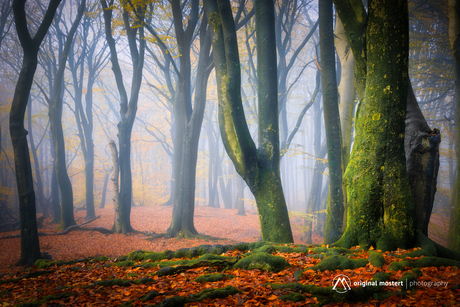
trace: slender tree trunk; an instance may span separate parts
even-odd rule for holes
[[[62,54],[59,60],[59,66],[55,81],[53,96],[50,101],[49,108],[50,127],[51,129],[55,152],[55,156],[56,174],[61,193],[61,209],[61,222],[60,227],[63,229],[76,224],[73,213],[73,191],[71,182],[67,172],[67,168],[65,154],[65,145],[64,134],[62,126],[62,120],[63,98],[61,94],[62,86],[67,59],[73,40],[74,35],[85,10],[86,1],[82,0],[78,10],[78,13],[72,25],[67,37]]]
[[[99,208],[104,209],[105,207],[105,205],[107,190],[109,176],[109,172],[106,172],[104,179],[102,194],[101,198],[101,202]]]
[[[48,206],[47,206],[44,198],[42,177],[41,175],[39,161],[37,153],[37,148],[35,147],[35,143],[33,138],[32,117],[32,102],[29,98],[29,102],[27,106],[28,114],[28,127],[29,133],[30,149],[32,153],[34,162],[35,173],[36,177],[36,189],[38,197],[38,201],[41,208],[43,212],[42,212],[44,217],[48,217]]]
[[[122,209],[120,204],[119,195],[119,166],[118,151],[115,143],[112,139],[109,144],[111,151],[113,167],[112,177],[111,179],[113,183],[113,200],[115,213],[114,216],[114,224],[112,230],[117,233],[121,233],[121,223],[119,222],[120,216],[120,212]]]
[[[339,113],[335,65],[332,0],[319,0],[319,28],[320,34],[321,72],[324,113],[324,119],[326,130],[329,175],[330,179],[330,191],[327,209],[327,215],[326,228],[324,240],[325,243],[333,243],[339,239],[343,232],[343,214],[344,208],[342,186],[342,157],[341,130]]]

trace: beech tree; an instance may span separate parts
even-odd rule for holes
[[[65,43],[64,48],[59,60],[59,67],[56,76],[52,98],[50,99],[49,108],[50,126],[52,134],[52,138],[54,147],[55,159],[54,159],[56,175],[61,193],[61,228],[63,229],[76,224],[73,213],[73,191],[71,182],[67,171],[64,134],[62,126],[62,118],[63,98],[61,94],[64,79],[64,75],[67,59],[69,53],[73,42],[73,38],[86,7],[86,0],[81,1],[76,18],[73,22]]]
[[[35,196],[33,185],[33,179],[27,139],[27,132],[24,127],[24,123],[25,113],[34,76],[37,66],[37,57],[40,45],[50,26],[57,8],[61,1],[59,0],[51,0],[42,21],[39,26],[37,31],[33,37],[30,35],[25,10],[25,6],[26,0],[13,0],[13,8],[16,30],[18,36],[23,50],[23,62],[21,70],[16,86],[11,108],[9,121],[11,138],[14,150],[15,166],[19,203],[21,234],[21,255],[16,265],[32,265],[37,259],[41,258],[36,219]]]
[[[360,102],[355,120],[356,135],[350,160],[344,178],[348,196],[348,215],[346,232],[336,244],[344,246],[351,246],[356,244],[374,246],[383,250],[392,250],[413,245],[423,232],[417,237],[417,228],[423,229],[431,211],[427,214],[426,204],[432,203],[435,190],[437,174],[437,160],[436,149],[440,141],[438,132],[429,128],[415,100],[408,76],[408,13],[407,2],[386,0],[373,2],[366,11],[360,1],[335,1],[336,8],[345,30],[356,62],[355,71],[355,84]],[[416,151],[416,147],[423,148],[422,153]],[[424,201],[416,201],[420,196]],[[419,146],[427,143],[427,139],[429,146]],[[426,175],[420,178],[424,171]],[[443,249],[437,246],[438,251]]]
[[[329,184],[329,198],[327,206],[326,225],[324,240],[325,243],[333,243],[339,239],[343,232],[342,226],[343,222],[343,214],[344,210],[342,186],[342,159],[341,130],[338,103],[337,82],[335,67],[335,53],[334,44],[332,0],[319,0],[319,20],[320,42],[321,66],[321,73],[324,113],[324,120],[326,128],[326,132],[328,163],[330,183]]]
[[[120,97],[120,121],[118,124],[118,144],[119,148],[118,155],[120,178],[120,183],[118,203],[114,205],[116,211],[113,230],[118,233],[127,233],[133,231],[130,221],[132,194],[131,151],[131,135],[132,129],[136,115],[140,89],[142,81],[142,74],[144,62],[145,47],[144,30],[144,22],[146,5],[141,3],[136,7],[130,2],[125,4],[122,9],[123,24],[125,29],[129,45],[130,54],[133,65],[133,74],[131,88],[131,93],[129,98],[123,81],[123,77],[119,62],[116,46],[112,31],[112,22],[114,7],[114,0],[100,0],[103,10],[105,26],[105,34],[110,50],[112,68]],[[139,47],[137,44],[137,39],[139,33]]]
[[[235,26],[229,0],[206,0],[204,4],[208,20],[212,30],[212,42],[218,92],[219,108],[219,124],[225,148],[234,165],[236,170],[245,180],[256,200],[260,221],[263,241],[276,242],[293,242],[293,238],[279,172],[280,152],[279,141],[278,104],[276,52],[274,3],[270,1],[255,1],[255,9],[257,44],[259,145],[258,149],[249,132],[242,105],[241,94],[241,76]]]

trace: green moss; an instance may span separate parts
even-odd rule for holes
[[[435,267],[444,266],[449,266],[460,267],[460,262],[458,261],[444,258],[434,257],[423,257],[416,260],[412,261],[412,266],[417,267],[424,267],[437,266]]]
[[[333,255],[335,256],[330,256],[324,259],[320,263],[310,268],[313,270],[318,270],[323,271],[327,270],[332,271],[336,270],[353,269],[366,266],[368,260],[364,259],[351,259],[345,256]]]
[[[409,273],[404,274],[402,278],[398,281],[401,282],[402,282],[402,289],[405,290],[414,289],[415,287],[415,285],[411,282],[416,281],[416,277],[413,274],[408,272]]]
[[[213,282],[220,281],[226,279],[231,279],[235,277],[232,275],[225,274],[221,273],[214,273],[216,274],[211,274],[201,275],[197,277],[194,281],[199,282]]]
[[[292,292],[284,295],[282,295],[278,298],[282,300],[285,302],[289,301],[296,302],[300,302],[305,300],[306,298],[306,296],[296,292]]]
[[[134,261],[126,260],[125,261],[121,261],[119,262],[113,263],[113,266],[122,267],[131,267],[135,265],[135,262]]]
[[[384,265],[385,261],[384,257],[383,256],[380,252],[374,251],[368,251],[369,257],[368,256],[368,261],[375,267],[381,267]]]
[[[282,270],[290,264],[283,258],[278,256],[274,256],[263,252],[254,253],[246,257],[239,260],[234,266],[234,268],[247,269],[249,270],[256,269],[267,271],[278,272]]]
[[[405,267],[412,267],[412,265],[409,261],[405,260],[397,262],[394,262],[390,263],[389,268],[389,270],[397,271],[402,270],[400,271],[404,270]]]
[[[412,273],[415,277],[419,277],[423,276],[423,273],[420,268],[416,267],[418,268],[414,268],[412,269]]]

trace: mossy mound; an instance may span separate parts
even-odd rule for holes
[[[320,263],[310,268],[313,270],[318,270],[323,271],[327,270],[329,271],[349,269],[353,269],[366,266],[368,261],[365,259],[351,259],[345,256],[334,255],[324,258]]]
[[[368,251],[368,256],[369,254],[368,261],[375,267],[381,267],[384,265],[385,261],[384,257],[383,256],[380,252],[374,251]]]
[[[194,281],[199,282],[213,282],[220,281],[226,279],[231,279],[235,277],[232,275],[225,274],[221,273],[214,273],[216,274],[211,274],[201,275],[197,277]]]
[[[245,269],[249,270],[256,269],[273,272],[278,272],[290,265],[283,257],[270,255],[264,252],[258,252],[256,253],[252,253],[248,256],[241,259],[234,265],[234,268]]]

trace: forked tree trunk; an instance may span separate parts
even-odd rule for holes
[[[240,69],[236,31],[229,0],[209,0],[204,2],[205,10],[212,33],[213,51],[218,89],[219,111],[219,124],[225,148],[237,171],[247,183],[256,200],[262,232],[262,239],[266,241],[287,243],[293,241],[287,208],[281,183],[279,167],[280,155],[278,113],[272,110],[278,110],[278,104],[276,54],[274,6],[273,2],[255,1],[256,21],[259,94],[259,148],[256,147],[251,137],[242,107]]]
[[[51,0],[42,22],[33,38],[31,37],[27,27],[27,22],[25,10],[25,0],[14,0],[13,4],[13,8],[16,30],[24,53],[22,66],[16,86],[11,107],[9,120],[10,132],[14,153],[16,177],[18,196],[21,231],[21,255],[16,265],[33,265],[36,259],[41,258],[36,219],[35,198],[32,171],[27,140],[27,132],[24,127],[24,123],[25,113],[33,80],[37,65],[37,56],[40,45],[51,23],[57,8],[61,1],[59,0]]]

